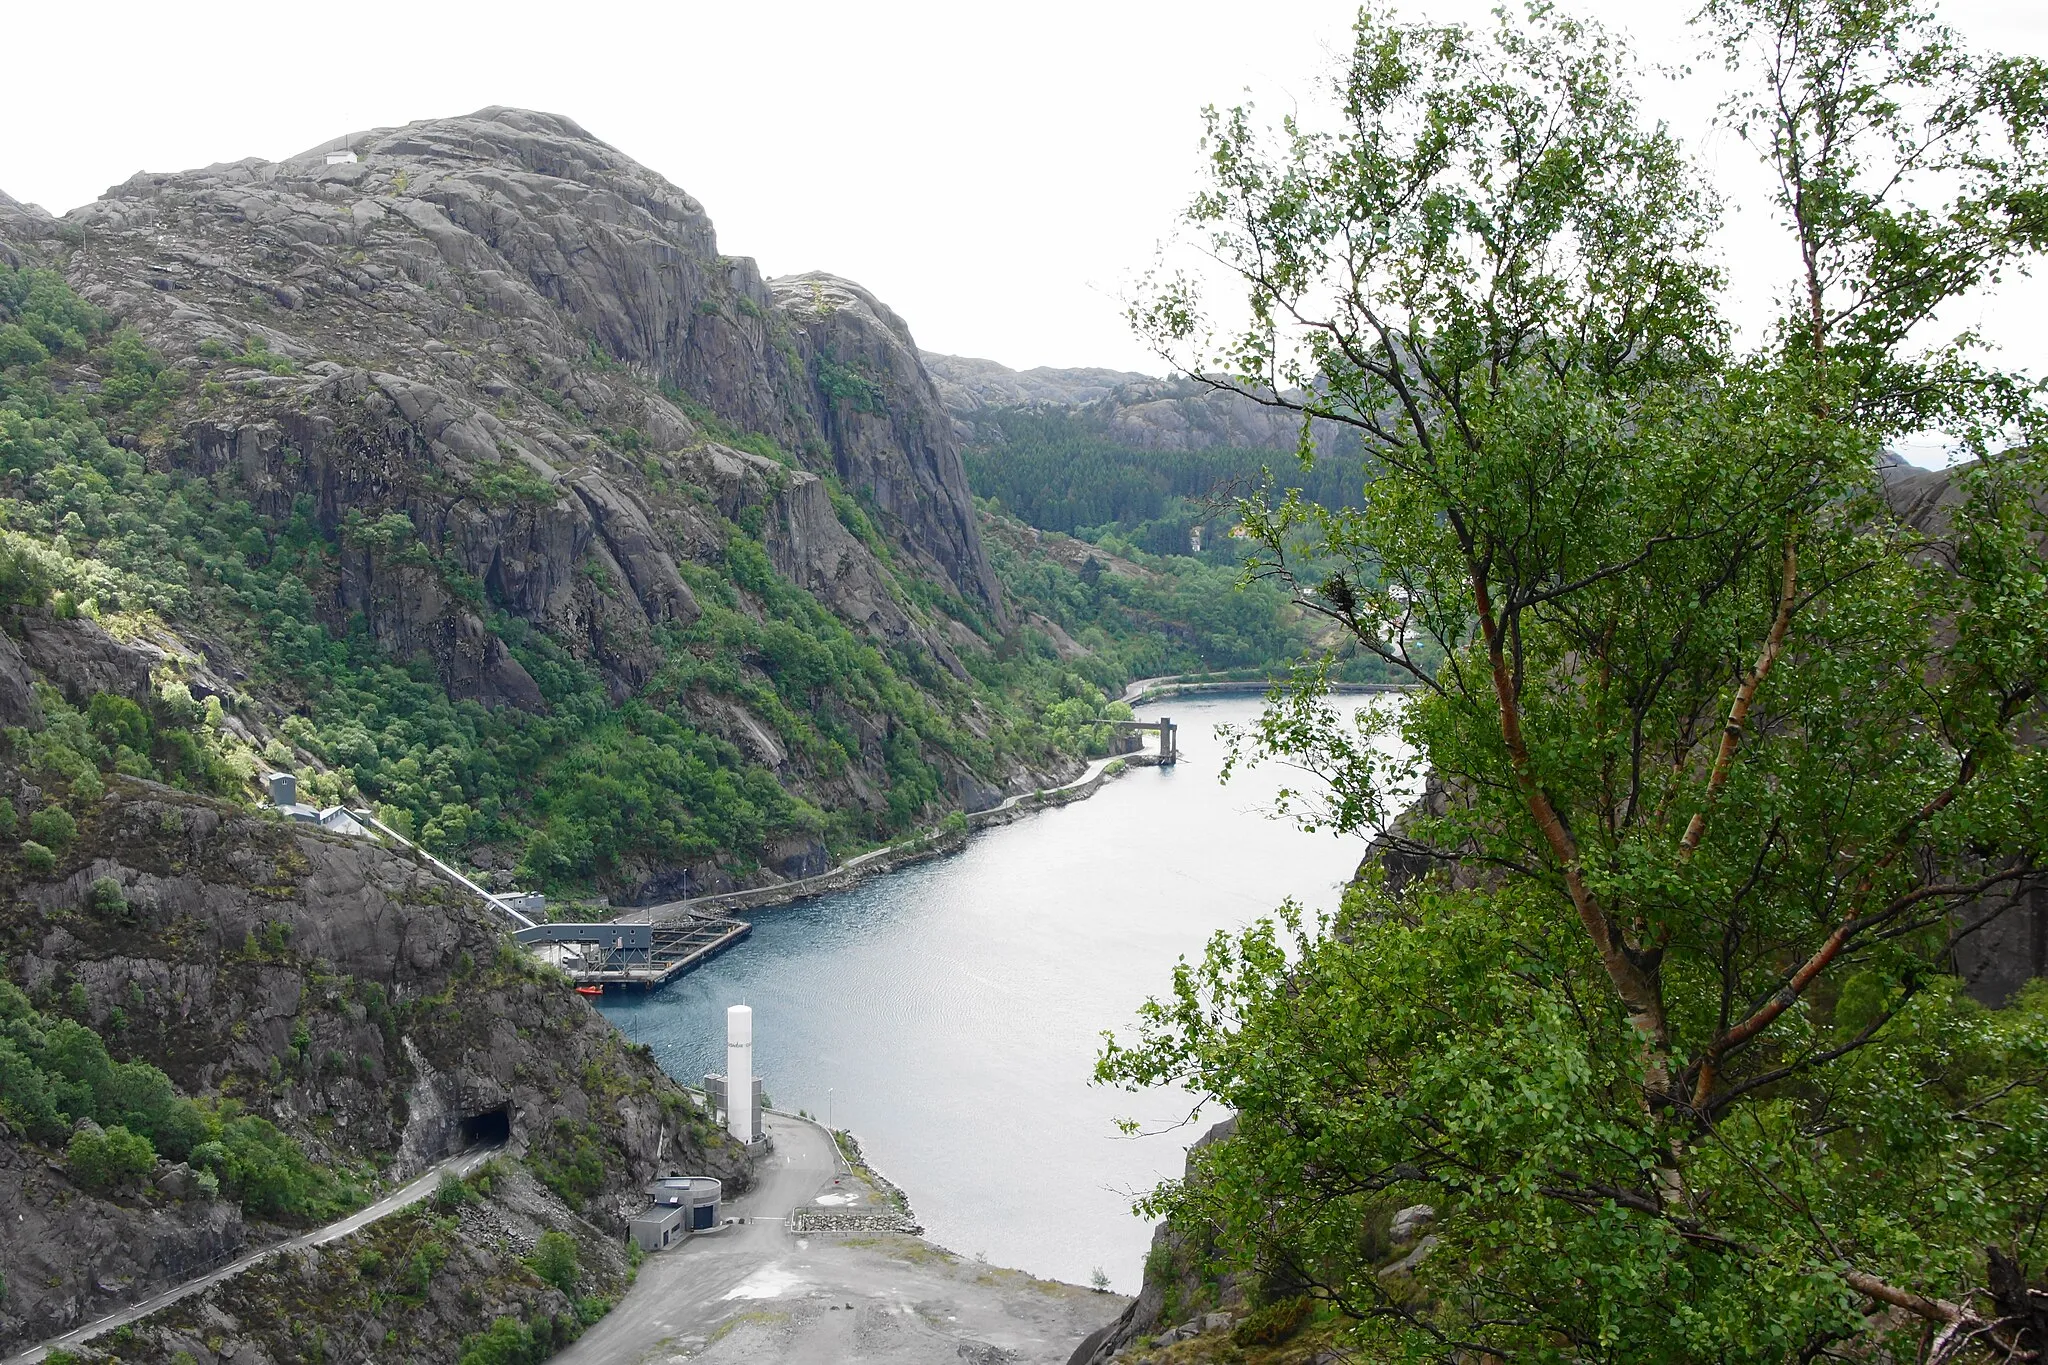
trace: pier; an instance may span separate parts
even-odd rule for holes
[[[658,924],[623,922],[546,923],[514,931],[514,940],[551,958],[579,986],[591,985],[609,988],[652,989],[672,980],[751,935],[751,923],[714,914],[685,914]]]

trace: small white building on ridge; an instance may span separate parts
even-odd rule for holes
[[[317,825],[330,831],[354,837],[368,837],[369,833],[344,807],[338,806],[321,809],[297,801],[296,777],[290,773],[270,772],[261,779],[273,807],[289,819]]]

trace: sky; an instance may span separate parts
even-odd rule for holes
[[[111,2],[92,6],[12,6],[6,41],[17,55],[0,90],[0,190],[61,214],[139,170],[170,171],[251,156],[277,160],[346,132],[508,103],[565,114],[698,197],[715,220],[723,252],[754,257],[769,275],[824,268],[865,284],[902,314],[925,349],[992,358],[1014,367],[1099,365],[1158,373],[1164,367],[1128,332],[1121,303],[1198,184],[1201,107],[1252,98],[1274,116],[1319,100],[1356,7],[1341,0],[944,4],[588,0],[581,6],[364,1],[339,6]],[[1726,249],[1740,316],[1759,317],[1790,260],[1763,210],[1748,149],[1709,127],[1720,73],[1704,68],[1681,82],[1645,73],[1644,103],[1690,143],[1731,200]],[[1958,305],[1947,322],[1981,326],[2019,368],[2048,370],[2048,277]],[[1698,52],[1680,6],[1633,0],[1567,0],[1567,5],[1628,34],[1649,67],[1685,63]],[[1979,47],[2048,56],[2048,5],[2036,0],[1951,0],[1943,14]],[[1402,0],[1404,17],[1481,20],[1492,0]]]

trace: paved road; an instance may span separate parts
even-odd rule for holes
[[[751,1219],[646,1258],[635,1285],[613,1311],[550,1365],[848,1365],[956,1365],[960,1362],[1002,1361],[1022,1365],[1064,1365],[1079,1340],[1121,1312],[1126,1300],[957,1257],[918,1239],[898,1234],[791,1234],[785,1230],[786,1215],[800,1204],[842,1209],[851,1189],[859,1202],[870,1197],[858,1177],[845,1172],[828,1137],[817,1125],[786,1115],[765,1115],[777,1151],[759,1167],[759,1188],[729,1211]]]
[[[783,1220],[798,1205],[805,1204],[846,1169],[826,1131],[814,1123],[772,1112],[763,1115],[775,1152],[758,1165],[756,1189],[723,1207],[722,1215],[747,1221],[690,1238],[679,1247],[648,1256],[633,1287],[605,1318],[565,1351],[550,1359],[552,1365],[628,1365],[673,1337],[702,1334],[707,1323],[731,1311],[725,1297],[759,1271],[787,1255],[793,1242],[783,1230]]]
[[[499,1150],[499,1144],[474,1148],[440,1162],[409,1183],[350,1216],[307,1233],[263,1247],[217,1269],[136,1304],[6,1359],[1,1365],[32,1365],[43,1360],[52,1349],[75,1347],[90,1338],[146,1316],[223,1281],[271,1256],[317,1246],[342,1238],[431,1195],[444,1171],[466,1176]]]

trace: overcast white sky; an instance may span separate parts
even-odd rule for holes
[[[754,256],[769,275],[824,268],[865,283],[906,317],[923,347],[1009,363],[1160,368],[1126,332],[1118,297],[1148,261],[1196,183],[1201,105],[1239,101],[1248,86],[1271,113],[1316,97],[1356,7],[1342,0],[945,4],[591,0],[583,5],[366,0],[319,7],[263,2],[11,6],[6,22],[9,75],[0,85],[0,190],[63,213],[140,169],[173,170],[250,156],[278,159],[347,131],[511,103],[564,113],[699,197],[716,221],[723,251]],[[1717,71],[1675,85],[1646,75],[1646,100],[1694,143],[1735,200],[1727,251],[1755,306],[1787,264],[1756,208],[1747,149],[1706,129]],[[2024,369],[2048,369],[2048,280],[2030,280],[1957,312],[1957,323],[1983,325]],[[2048,5],[2036,0],[1949,0],[1944,13],[1979,46],[2048,54]],[[1566,0],[1630,34],[1647,63],[1684,62],[1697,50],[1682,21],[1691,6],[1629,0]],[[1405,0],[1403,15],[1481,20],[1491,0]]]

